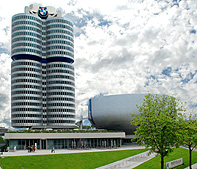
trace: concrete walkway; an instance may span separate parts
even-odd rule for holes
[[[192,165],[192,169],[197,169],[197,163]],[[189,167],[184,168],[187,169],[189,169]]]
[[[73,150],[69,149],[57,149],[55,150],[55,154],[62,154],[77,153],[83,153],[94,152],[111,151],[129,150],[134,149],[142,149],[146,148],[143,146],[139,146],[133,145],[131,146],[122,146],[117,148],[107,149],[106,148],[100,149],[93,148],[91,149],[71,149]],[[4,152],[2,156],[1,154],[0,157],[16,156],[20,156],[35,155],[41,155],[54,154],[53,152],[52,154],[50,149],[46,150],[38,150],[35,152],[28,153],[27,150],[20,150],[13,152]]]
[[[132,169],[149,160],[155,157],[156,155],[156,153],[152,153],[148,156],[149,151],[145,152],[144,152],[140,154],[138,154],[134,156],[129,157],[125,159],[111,163],[107,165],[97,168],[95,169]],[[192,169],[197,169],[197,163],[192,165]],[[183,168],[185,169],[189,169],[189,167],[185,167],[187,168]]]
[[[196,163],[192,165],[192,169],[197,169],[197,163]],[[180,146],[180,147],[188,150],[188,148],[184,146]],[[196,147],[193,151],[197,151]],[[183,168],[185,169],[189,169],[189,167],[185,167],[187,168]]]
[[[147,161],[156,156],[156,153],[152,153],[149,155],[148,156],[149,151],[148,151],[141,153],[134,156],[129,157],[125,159],[118,161],[115,162],[98,168],[96,169],[117,169],[115,168],[120,169],[130,169],[134,168],[143,163]]]

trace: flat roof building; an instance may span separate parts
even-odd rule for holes
[[[26,128],[48,126],[58,128],[75,128],[75,91],[74,68],[73,64],[74,60],[74,41],[73,22],[70,20],[62,16],[60,11],[51,6],[43,7],[34,4],[25,7],[25,13],[16,14],[12,18],[12,33],[11,56],[12,60],[11,67],[11,118],[12,126],[18,128]]]
[[[122,144],[122,138],[125,138],[125,133],[123,132],[100,132],[96,131],[88,132],[77,133],[79,132],[73,130],[72,133],[67,132],[63,133],[64,132],[60,133],[56,132],[52,133],[48,132],[49,133],[38,133],[34,132],[28,133],[5,133],[5,139],[9,139],[9,150],[14,150],[14,147],[16,147],[16,150],[26,150],[28,146],[36,145],[37,149],[52,149],[52,147],[55,147],[55,149],[66,149],[87,148],[105,148],[120,147]]]

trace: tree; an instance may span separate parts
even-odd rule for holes
[[[6,149],[7,148],[9,144],[8,140],[4,140],[1,136],[0,138],[0,151],[3,149],[1,148]]]
[[[136,129],[135,134],[137,137],[137,143],[141,145],[145,145],[147,147],[145,148],[150,148],[151,152],[155,152],[161,156],[161,169],[165,168],[164,167],[164,157],[170,152],[171,152],[173,147],[175,146],[177,147],[181,136],[176,132],[178,128],[177,123],[178,111],[181,110],[181,106],[179,109],[179,104],[178,100],[174,97],[165,95],[160,95],[162,96],[149,94],[147,95],[146,95],[143,102],[141,106],[137,106],[140,113],[140,115],[132,115],[131,124],[133,125],[140,126]]]
[[[179,117],[179,122],[181,126],[181,130],[178,131],[182,133],[182,139],[183,143],[187,148],[188,146],[189,152],[189,165],[190,169],[193,167],[191,167],[192,163],[192,152],[197,145],[197,115],[192,115],[190,114],[188,118],[186,115],[182,115],[180,119]]]

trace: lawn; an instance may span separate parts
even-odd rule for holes
[[[175,168],[178,169],[185,169],[183,168],[188,167],[189,163],[189,151],[187,149],[181,148],[176,148],[172,153],[168,153],[170,154],[164,158],[164,163],[166,166],[166,162],[172,161],[180,158],[183,158],[184,165],[177,167]],[[150,160],[145,163],[144,163],[134,169],[147,169],[145,168],[150,169],[148,168],[155,169],[159,169],[160,167],[160,156],[158,156]],[[192,155],[193,159],[192,157],[192,164],[197,163],[197,152],[193,152]]]
[[[22,167],[25,169],[78,169],[93,169],[110,163],[132,156],[148,150],[144,149],[138,149],[136,150],[126,150],[116,151],[98,152],[84,153],[62,154],[45,155],[25,156],[10,157],[0,158],[0,166],[4,169],[21,169]]]

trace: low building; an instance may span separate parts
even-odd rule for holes
[[[0,136],[4,136],[4,133],[8,131],[9,129],[4,127],[0,127]]]
[[[81,132],[80,133],[76,132],[76,134],[73,129],[72,133],[38,133],[34,132],[26,133],[5,133],[5,139],[9,139],[9,148],[10,150],[14,150],[15,145],[16,146],[16,150],[23,150],[27,149],[28,146],[36,145],[38,150],[39,149],[50,149],[55,146],[55,149],[82,148],[97,148],[106,147],[104,148],[111,147],[120,147],[122,144],[122,139],[126,137],[124,132],[89,132],[85,133]]]

